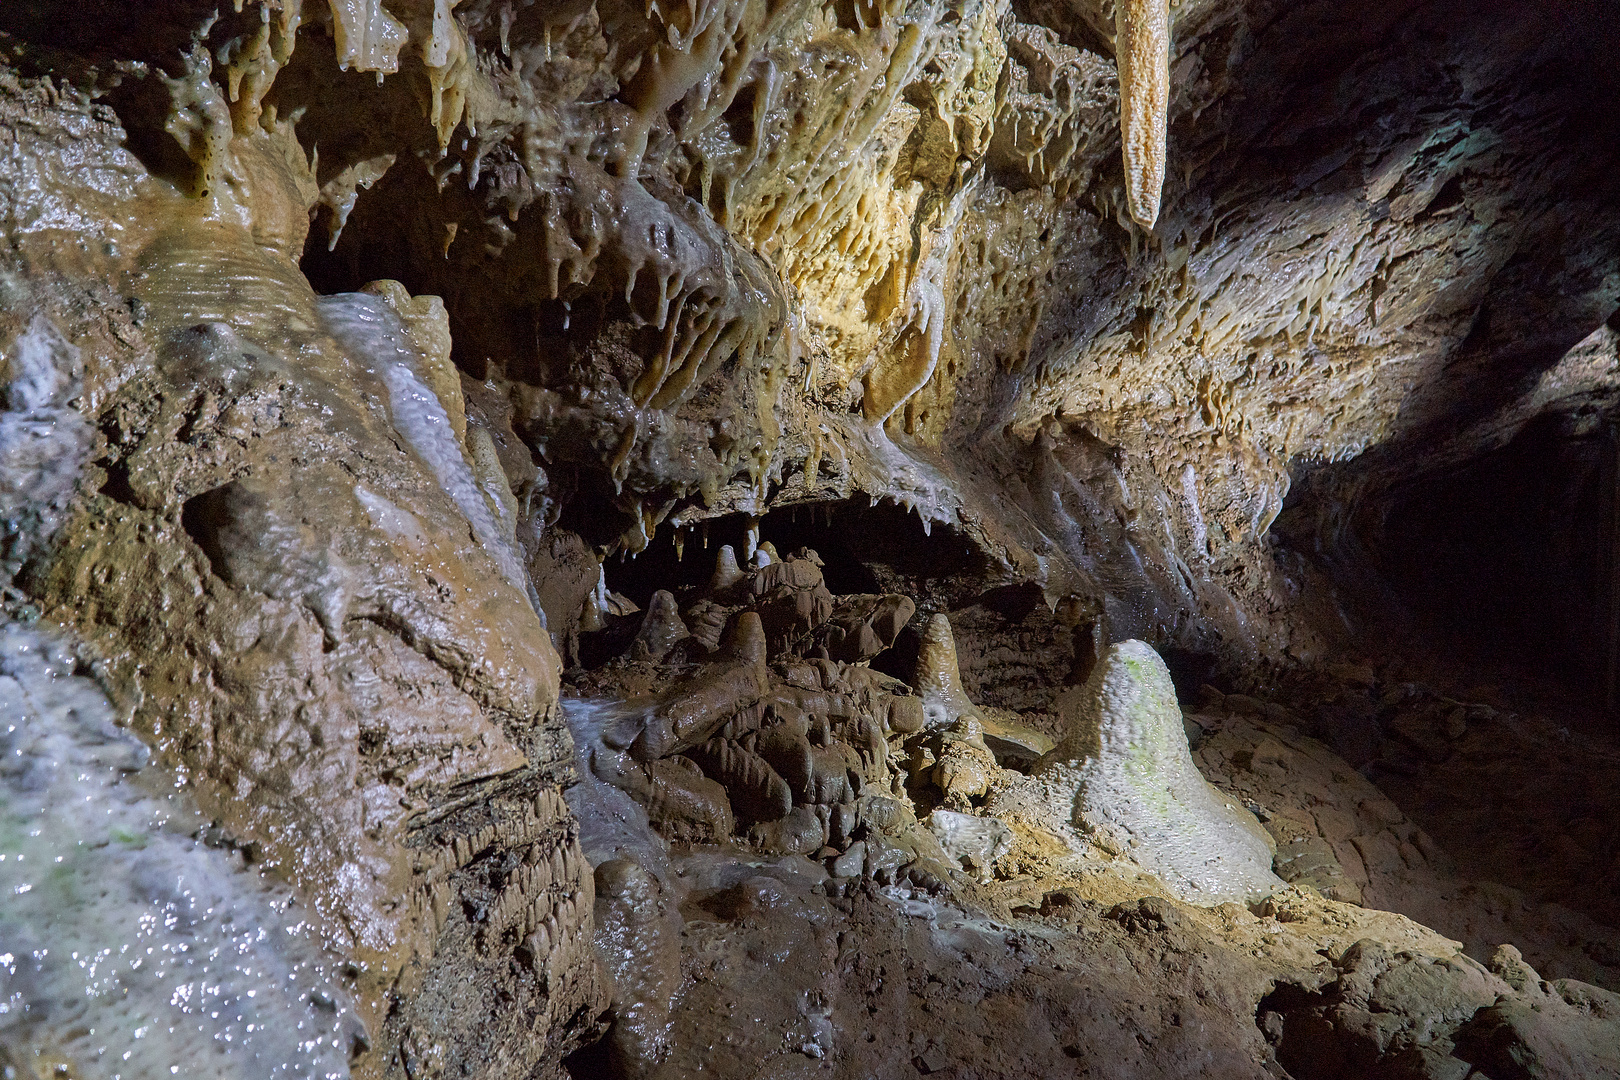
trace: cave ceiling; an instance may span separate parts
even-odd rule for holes
[[[1273,571],[1253,557],[1298,473],[1379,447],[1421,444],[1504,409],[1615,308],[1609,109],[1599,6],[1490,4],[1459,17],[1444,4],[1185,3],[1173,7],[1165,113],[1154,118],[1154,70],[1122,97],[1114,53],[1118,27],[1151,25],[1156,6],[695,4],[684,7],[437,2],[396,5],[248,4],[239,12],[165,4],[160,15],[94,7],[65,33],[56,7],[25,4],[8,18],[32,48],[73,48],[89,92],[112,105],[144,167],[197,202],[247,219],[324,293],[387,277],[445,299],[457,365],[500,385],[553,503],[583,506],[597,550],[629,553],[703,518],[858,496],[892,499],[983,547],[1012,580],[1039,580],[1049,596],[1110,596],[1122,626],[1274,653],[1281,644],[1247,623]],[[1136,164],[1121,158],[1121,112],[1163,132],[1167,158],[1147,133]],[[274,160],[287,206],[255,198],[254,160]],[[1120,555],[1121,541],[1170,573],[1140,573]],[[1143,191],[1162,172],[1162,209],[1147,218]]]

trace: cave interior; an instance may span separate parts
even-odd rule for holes
[[[14,0],[0,20],[0,752],[0,1070],[5,1077],[734,1078],[1288,1077],[1297,1080],[1620,1079],[1620,106],[1615,3],[1433,0],[343,0]]]

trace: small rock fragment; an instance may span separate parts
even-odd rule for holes
[[[1002,822],[993,817],[983,817],[937,808],[928,818],[927,827],[939,841],[942,848],[964,868],[985,880],[989,879],[991,866],[1011,849],[1014,834]]]

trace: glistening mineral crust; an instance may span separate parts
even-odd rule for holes
[[[1169,671],[1153,648],[1137,640],[1111,645],[1064,714],[1071,728],[1062,743],[1034,767],[1033,774],[1049,790],[1052,803],[1038,820],[1077,825],[1117,850],[1127,852],[1179,899],[1198,904],[1259,902],[1282,884],[1270,871],[1276,844],[1250,812],[1208,783],[1198,771],[1186,744],[1187,734]]]

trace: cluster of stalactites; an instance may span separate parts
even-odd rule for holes
[[[232,136],[249,134],[260,126],[264,99],[280,70],[289,62],[304,15],[303,0],[260,1],[258,26],[224,44],[216,55],[222,70],[225,94],[213,82],[215,56],[199,45],[186,54],[182,78],[166,79],[174,105],[164,127],[179,141],[198,168],[191,193],[201,196],[214,192],[225,168]],[[419,5],[408,27],[376,0],[327,0],[337,60],[341,69],[376,73],[378,80],[399,70],[399,52],[414,39],[431,85],[426,117],[435,130],[441,152],[447,147],[452,133],[464,120],[474,136],[478,124],[467,102],[473,74],[472,50],[452,13],[459,0],[431,0]],[[359,163],[354,178],[338,181],[339,195],[328,199],[334,210],[335,231],[340,229],[357,187],[369,187],[394,160],[393,154]],[[346,190],[348,205],[339,205]]]

